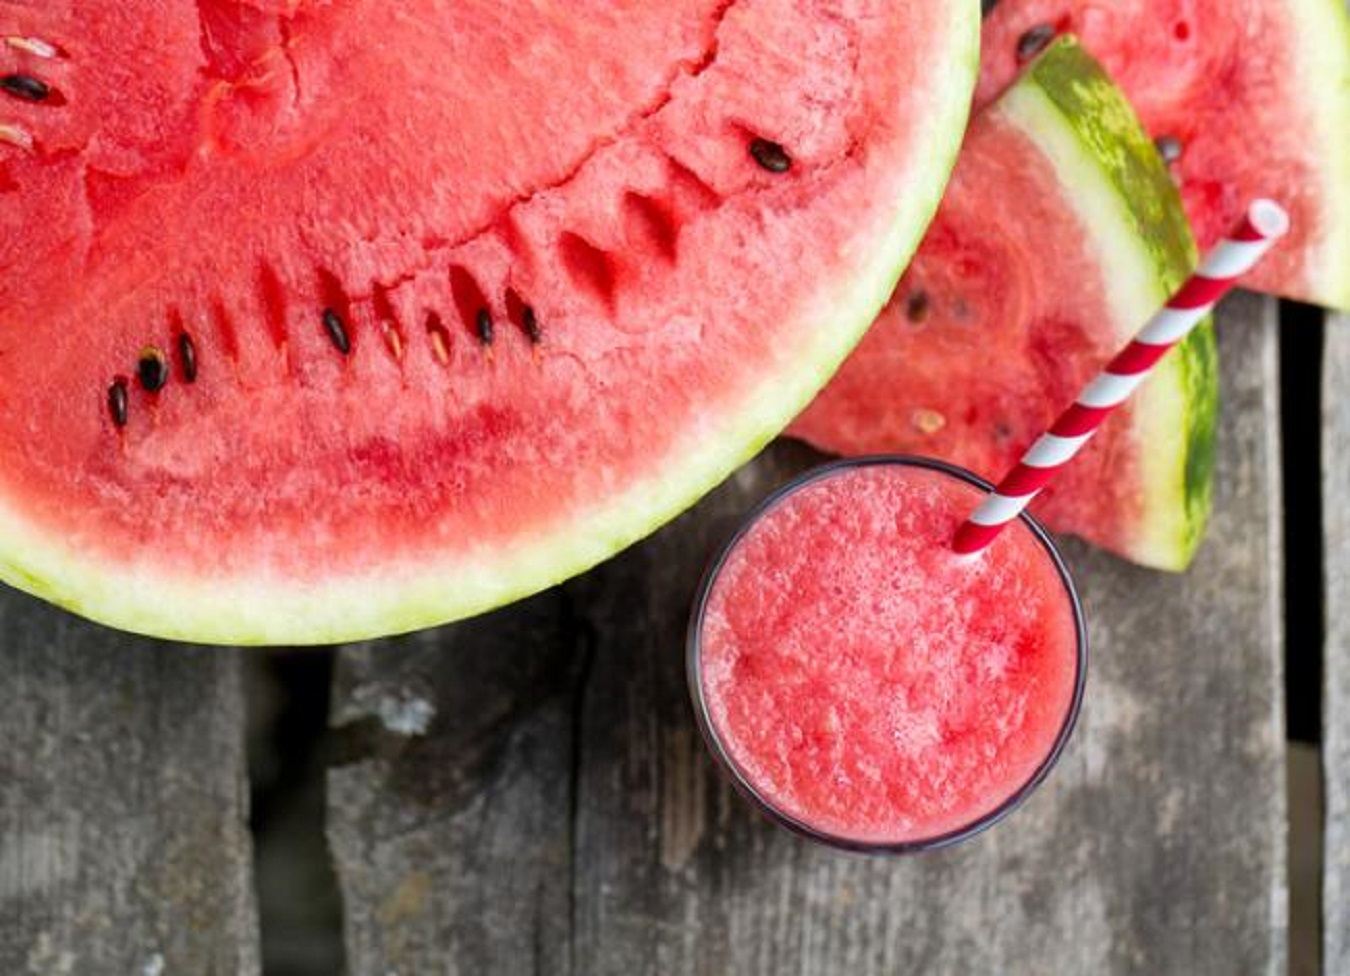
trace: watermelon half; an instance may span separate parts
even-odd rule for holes
[[[937,206],[964,127],[977,67],[979,9],[974,0],[579,0],[573,1],[61,0],[38,5],[0,1],[0,70],[27,80],[0,100],[0,579],[120,628],[196,641],[309,644],[403,631],[472,614],[535,591],[598,562],[682,510],[782,428],[826,380],[880,309]]]
[[[1277,198],[1291,212],[1292,231],[1245,282],[1251,288],[1350,311],[1350,20],[1344,0],[1023,0],[1001,0],[986,23],[977,104],[986,103],[1015,78],[1024,56],[1056,32],[1072,31],[1128,95],[1145,126],[1167,156],[1201,247],[1206,249],[1231,228],[1251,198]]]
[[[994,481],[1004,474],[1108,360],[1161,305],[1192,268],[1196,252],[1176,189],[1122,94],[1075,41],[1060,39],[972,123],[948,192],[926,239],[877,323],[827,388],[790,430],[825,450],[846,454],[896,452],[926,454],[954,461]],[[1217,397],[1217,359],[1213,330],[1206,324],[1178,347],[1037,500],[1033,510],[1053,529],[1078,535],[1144,565],[1173,570],[1185,568],[1201,538],[1210,508]]]

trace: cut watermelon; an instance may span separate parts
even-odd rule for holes
[[[1207,248],[1232,226],[1249,200],[1263,195],[1278,199],[1292,213],[1292,233],[1248,279],[1249,287],[1309,302],[1350,310],[1350,19],[1341,0],[1069,0],[1001,0],[985,25],[982,73],[976,104],[993,99],[1018,73],[1019,57],[1055,31],[1073,31],[1128,95],[1148,131],[1159,141],[1181,186],[1186,209],[1202,248]]]
[[[915,260],[877,323],[829,386],[790,430],[825,450],[847,454],[906,452],[938,456],[997,480],[1188,274],[1196,253],[1175,188],[1121,94],[1075,42],[1063,38],[1028,69],[1019,82],[973,122],[947,196]],[[1217,362],[1212,329],[1207,324],[1164,360],[1157,371],[1038,500],[1034,509],[1050,526],[1088,539],[1147,566],[1184,569],[1201,538],[1210,507],[1213,436],[1217,407]]]
[[[824,382],[880,308],[937,206],[963,130],[976,71],[979,13],[975,0],[690,0],[624,3],[254,0],[73,0],[35,5],[0,1],[0,71],[26,80],[0,94],[0,579],[122,628],[195,641],[311,644],[400,631],[469,615],[547,586],[603,559],[687,506],[781,428]]]

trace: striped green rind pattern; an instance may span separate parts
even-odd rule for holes
[[[1146,298],[1157,308],[1189,276],[1197,261],[1196,247],[1178,191],[1157,150],[1123,94],[1091,56],[1071,37],[1062,37],[1028,68],[1020,87],[1030,84],[1049,106],[1099,171],[1094,181],[1103,177],[1122,205],[1111,209],[1111,218],[1127,222],[1117,233],[1097,233],[1097,247],[1144,250],[1155,292]],[[1212,507],[1212,486],[1219,393],[1217,345],[1211,322],[1203,323],[1163,361],[1133,403],[1135,434],[1141,446],[1141,478],[1145,509],[1136,536],[1129,544],[1132,558],[1159,569],[1182,570],[1188,565],[1202,539]],[[1127,339],[1143,320],[1129,324],[1121,339]],[[1077,184],[1065,180],[1066,191],[1073,194]]]

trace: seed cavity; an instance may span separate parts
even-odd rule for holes
[[[5,36],[4,43],[12,49],[24,52],[36,57],[46,59],[60,58],[61,52],[55,45],[35,37],[11,36]]]
[[[27,151],[32,151],[34,147],[34,140],[32,135],[24,129],[16,125],[0,123],[0,142],[11,144]]]
[[[439,314],[433,311],[427,314],[426,327],[434,356],[443,365],[448,365],[450,360],[449,334]]]
[[[530,306],[525,306],[522,311],[522,326],[531,344],[538,345],[542,340],[542,331],[535,310]]]
[[[238,330],[230,308],[223,299],[217,298],[212,301],[211,310],[212,317],[219,337],[219,344],[232,364],[238,366],[241,354]]]
[[[334,346],[342,355],[347,356],[351,351],[351,343],[345,322],[338,312],[331,308],[324,308],[322,315],[322,322],[327,335]]]
[[[112,421],[117,428],[124,428],[128,422],[128,384],[126,379],[122,377],[117,377],[108,389],[107,398],[107,404]]]
[[[749,150],[750,154],[758,165],[765,170],[775,174],[785,174],[792,168],[792,160],[782,145],[764,138],[756,138],[750,142]]]
[[[0,88],[9,94],[22,100],[36,103],[45,101],[52,95],[52,89],[46,83],[32,76],[20,73],[12,73],[0,77]]]
[[[1051,24],[1041,24],[1031,28],[1021,35],[1017,43],[1016,54],[1019,61],[1023,62],[1031,60],[1043,51],[1055,37],[1057,32]]]
[[[387,287],[377,281],[372,283],[371,298],[372,308],[376,321],[380,324],[382,336],[387,347],[395,359],[401,362],[404,352],[404,337],[398,320],[398,316]]]
[[[694,171],[667,153],[665,160],[668,170],[668,182],[671,189],[671,198],[680,213],[705,212],[718,208],[724,202],[721,194]]]
[[[931,306],[931,300],[929,294],[923,290],[917,290],[908,296],[905,305],[905,313],[908,320],[918,325],[927,319]]]
[[[150,346],[143,349],[140,354],[137,367],[137,377],[143,389],[151,393],[156,393],[163,389],[167,383],[170,375],[169,364],[163,352],[158,347]]]
[[[475,331],[479,339],[484,345],[489,346],[494,342],[495,334],[495,328],[489,310],[481,307],[477,312],[475,318]]]
[[[625,195],[623,204],[624,220],[629,235],[635,244],[641,243],[655,249],[658,255],[671,263],[677,258],[680,228],[675,216],[673,205],[669,202],[631,191]]]
[[[258,295],[261,306],[263,322],[276,350],[284,355],[288,339],[287,289],[275,267],[267,261],[262,261],[259,266],[257,281]]]
[[[188,333],[184,332],[177,336],[177,347],[180,369],[183,379],[190,384],[196,381],[198,374],[198,365],[196,351],[194,342]]]
[[[386,345],[393,357],[397,360],[403,359],[403,340],[397,329],[389,323],[386,322],[382,324],[382,335]]]
[[[619,271],[614,255],[598,247],[585,238],[571,231],[565,231],[558,239],[558,248],[563,267],[576,285],[587,290],[607,306],[613,308]]]
[[[542,341],[542,332],[535,309],[526,303],[514,287],[508,287],[505,292],[505,302],[507,318],[509,322],[518,327],[528,339],[531,345],[536,346]]]
[[[1170,165],[1174,164],[1180,160],[1183,154],[1184,148],[1180,139],[1170,135],[1163,135],[1154,140],[1158,152],[1165,164]]]

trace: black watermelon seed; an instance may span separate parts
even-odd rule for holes
[[[750,143],[749,152],[759,166],[768,171],[777,174],[782,174],[787,172],[791,169],[792,161],[783,146],[775,142],[761,138],[756,138]]]
[[[1179,161],[1183,154],[1183,144],[1177,137],[1165,135],[1155,139],[1155,145],[1164,163],[1170,165]]]
[[[107,402],[111,417],[116,427],[123,428],[128,424],[128,385],[126,379],[118,376],[108,389]]]
[[[140,384],[147,392],[156,393],[163,389],[167,383],[170,375],[169,364],[163,353],[157,347],[148,347],[142,351],[138,361],[137,374]]]
[[[193,383],[197,380],[198,370],[195,345],[191,337],[186,333],[182,333],[178,336],[177,343],[181,370],[184,380],[189,383]]]
[[[340,315],[334,310],[330,308],[325,308],[322,314],[322,322],[327,333],[335,348],[345,356],[350,354],[351,348],[350,340],[345,323]]]
[[[931,303],[930,297],[926,291],[919,290],[912,293],[906,301],[905,314],[909,321],[917,324],[923,322],[927,317]]]
[[[40,80],[28,75],[17,73],[13,73],[0,77],[0,88],[13,96],[31,102],[43,102],[52,94],[49,86]]]
[[[1017,44],[1016,54],[1019,61],[1029,61],[1044,50],[1056,35],[1056,29],[1050,24],[1041,24],[1031,28],[1021,35]]]
[[[522,325],[527,336],[532,344],[539,344],[542,340],[542,333],[535,310],[531,306],[526,306],[522,311]]]
[[[479,339],[485,345],[490,345],[494,342],[495,332],[490,312],[484,308],[477,311],[475,323],[476,331]]]

